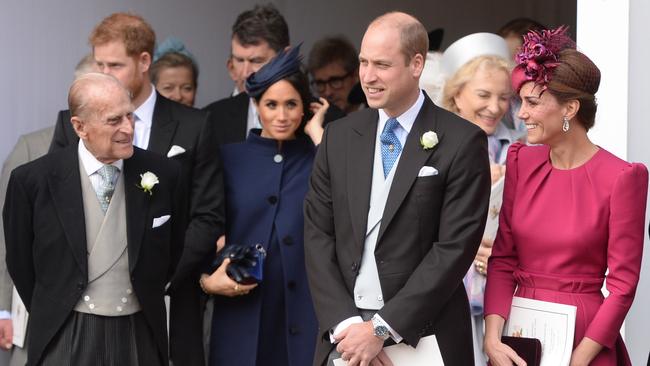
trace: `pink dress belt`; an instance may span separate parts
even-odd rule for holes
[[[526,287],[536,289],[544,289],[554,291],[570,293],[601,293],[604,281],[604,277],[591,277],[588,275],[559,275],[528,272],[521,269],[517,269],[512,273],[519,287]]]

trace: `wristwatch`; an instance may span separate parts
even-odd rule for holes
[[[375,317],[374,316],[371,320],[373,325],[374,332],[374,336],[379,337],[382,341],[386,341],[390,336],[390,334],[389,330],[385,324]]]

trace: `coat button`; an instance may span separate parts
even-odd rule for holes
[[[289,330],[289,331],[291,335],[295,335],[299,333],[299,331],[298,327],[294,326],[291,326]]]
[[[268,198],[268,202],[273,205],[277,203],[277,199],[278,200],[276,196],[269,196]]]
[[[295,289],[296,285],[296,282],[294,281],[288,281],[287,286],[290,289]]]
[[[282,240],[285,245],[292,245],[293,243],[293,238],[290,236],[285,236]]]

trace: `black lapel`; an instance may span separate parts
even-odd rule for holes
[[[436,131],[436,118],[435,107],[428,97],[425,97],[425,101],[416,119],[408,136],[398,164],[385,207],[377,243],[381,240],[383,234],[393,218],[406,196],[418,175],[419,171],[424,164],[437,147],[425,150],[420,143],[421,136],[426,132],[431,131],[436,132],[439,140],[442,140],[442,131]]]
[[[149,144],[147,150],[156,152],[164,155],[165,157],[172,144],[172,140],[178,126],[178,122],[174,117],[172,110],[172,102],[159,94],[157,94],[154,109]]]
[[[143,238],[143,234],[147,224],[152,224],[147,221],[149,216],[148,210],[152,196],[138,187],[141,179],[140,175],[148,171],[142,164],[142,159],[138,158],[141,153],[138,148],[134,147],[134,155],[130,158],[124,161],[124,184],[125,192],[127,235],[129,263],[129,269],[132,273],[137,261]],[[155,194],[155,187],[152,193]],[[155,174],[157,172],[151,171]]]
[[[73,144],[61,152],[62,158],[54,160],[56,165],[48,175],[48,182],[52,197],[58,216],[63,228],[67,241],[71,248],[74,257],[83,274],[87,277],[87,249],[85,225],[85,219],[83,205],[83,197],[81,187],[81,180],[79,170],[79,160],[77,152],[77,144]]]
[[[365,240],[368,215],[370,204],[370,193],[372,184],[373,164],[374,158],[375,140],[377,129],[378,114],[376,110],[371,113],[366,113],[362,114],[363,118],[351,121],[350,129],[348,137],[347,156],[347,177],[348,199],[352,224],[357,246],[362,247]]]

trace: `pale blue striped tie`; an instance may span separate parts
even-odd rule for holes
[[[380,135],[382,159],[385,179],[390,172],[402,149],[401,143],[393,131],[399,126],[399,122],[394,118],[388,119],[381,135]]]

